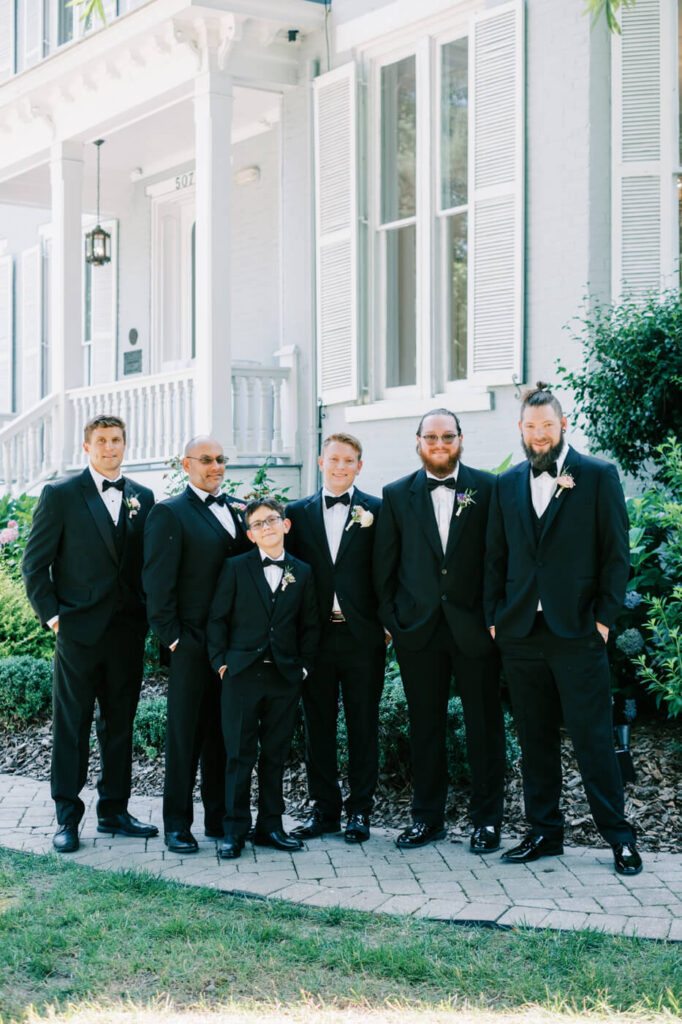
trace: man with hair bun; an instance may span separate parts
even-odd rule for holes
[[[630,568],[627,511],[615,466],[580,453],[565,442],[567,419],[547,383],[541,382],[522,396],[519,426],[525,460],[499,477],[490,510],[486,559],[485,608],[490,632],[500,649],[520,740],[526,815],[530,828],[521,843],[502,854],[509,863],[524,863],[563,853],[564,819],[559,804],[562,783],[560,733],[562,718],[570,735],[595,824],[613,852],[616,873],[635,875],[643,869],[632,829],[624,817],[623,784],[614,749],[609,666],[605,649],[609,632],[622,605]]]

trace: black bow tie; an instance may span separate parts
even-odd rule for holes
[[[350,496],[348,492],[345,493],[338,496],[326,495],[324,497],[326,508],[330,508],[339,503],[346,505],[350,505]]]
[[[263,567],[272,566],[276,566],[284,571],[285,563],[285,559],[277,560],[273,560],[266,556],[262,561]]]
[[[456,481],[454,477],[449,477],[449,478],[442,480],[431,478],[427,478],[427,485],[429,492],[431,492],[440,487],[445,487],[456,491]]]
[[[125,479],[122,477],[115,481],[106,479],[103,481],[102,488],[102,493],[106,492],[110,488],[114,488],[121,492],[123,492],[125,484]]]
[[[544,472],[548,473],[552,477],[557,478],[557,463],[553,462],[550,466],[545,469],[539,469],[531,466],[531,471],[534,478],[536,478]]]
[[[222,507],[226,506],[227,502],[227,494],[219,494],[217,495],[209,494],[205,500],[205,503],[208,508],[211,504],[216,504]]]

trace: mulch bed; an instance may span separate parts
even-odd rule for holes
[[[652,716],[636,720],[632,728],[631,747],[637,778],[626,787],[626,815],[637,828],[639,845],[643,850],[680,852],[682,845],[682,730],[679,723]],[[25,775],[42,781],[50,778],[51,726],[46,724],[15,733],[0,732],[0,772]],[[562,754],[564,779],[563,806],[567,824],[566,842],[573,845],[604,845],[592,822],[569,739],[564,737]],[[411,787],[386,776],[381,776],[372,821],[377,825],[397,828],[410,822]],[[508,771],[504,832],[510,836],[525,833],[520,767],[517,762]],[[304,765],[294,762],[285,773],[284,787],[287,810],[294,818],[303,819],[309,814]],[[140,795],[161,795],[163,780],[163,756],[151,761],[143,757],[134,759],[133,792]],[[468,796],[466,788],[452,788],[449,795],[448,825],[453,836],[466,836],[470,831],[467,809]],[[89,771],[89,785],[96,785],[98,757],[94,744]]]

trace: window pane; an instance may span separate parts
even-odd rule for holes
[[[412,225],[403,228],[390,230],[385,233],[386,277],[386,387],[414,385],[416,381],[416,227]]]
[[[442,47],[441,140],[442,210],[467,204],[468,90],[468,41],[463,37]]]
[[[447,286],[446,294],[449,307],[446,323],[449,335],[448,340],[448,380],[457,380],[466,378],[467,374],[467,213],[461,213],[447,218],[446,256]]]
[[[416,212],[415,189],[416,167],[416,72],[415,57],[411,56],[381,69],[381,215],[383,223],[388,223],[404,218],[414,216]]]
[[[69,5],[71,0],[59,0],[58,13],[58,43],[61,45],[73,39],[73,21],[74,9]]]

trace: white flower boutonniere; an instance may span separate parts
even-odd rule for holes
[[[288,585],[297,582],[291,568],[286,567],[284,571],[281,583],[281,590],[284,591]]]
[[[246,508],[246,503],[240,500],[236,499],[230,498],[228,503],[235,509],[240,512],[243,512]]]
[[[366,528],[372,525],[374,519],[374,515],[370,510],[366,509],[359,505],[354,505],[350,514],[350,521],[345,528],[347,532],[354,524],[359,524],[360,528]]]
[[[564,490],[569,490],[575,488],[575,481],[570,471],[564,471],[557,479],[556,483],[558,488],[555,495],[555,498],[559,498]]]
[[[456,493],[457,506],[456,517],[460,516],[461,512],[468,508],[476,503],[474,496],[476,492],[470,489],[466,489],[466,492]]]
[[[138,513],[141,506],[139,500],[134,496],[122,499],[128,511],[128,518],[133,519]]]

